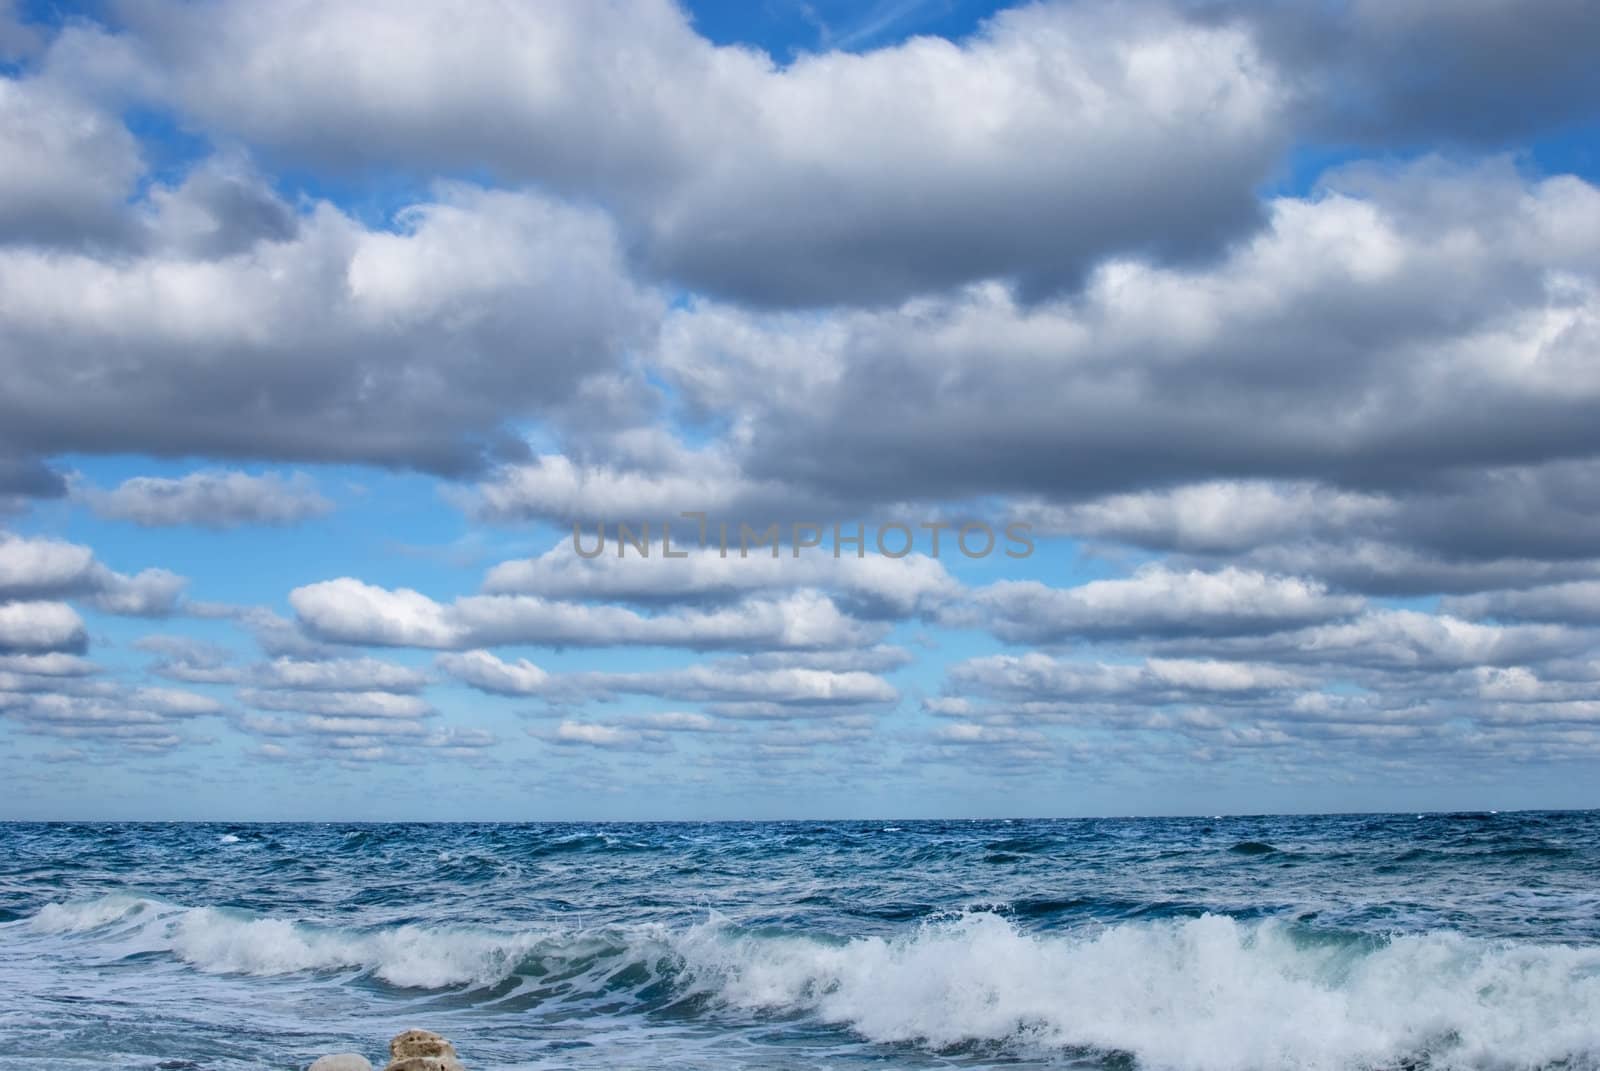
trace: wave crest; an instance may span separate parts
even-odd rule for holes
[[[187,908],[124,897],[46,907],[25,924],[40,933],[122,942],[132,951],[163,950],[203,971],[266,975],[355,969],[396,986],[426,989],[497,986],[517,978],[534,1001],[579,1001],[631,991],[640,1014],[689,997],[710,1014],[726,1016],[806,1015],[878,1042],[911,1042],[935,1049],[994,1043],[1019,1052],[1067,1049],[1133,1054],[1143,1066],[1178,1071],[1239,1071],[1275,1066],[1328,1071],[1423,1061],[1436,1068],[1600,1067],[1600,948],[1477,940],[1447,933],[1382,938],[1320,933],[1277,921],[1243,923],[1223,916],[1131,923],[1070,932],[1026,933],[998,914],[979,912],[926,924],[895,937],[834,938],[742,930],[719,918],[681,929],[491,931],[483,928],[405,925],[366,931],[323,927],[212,908]]]

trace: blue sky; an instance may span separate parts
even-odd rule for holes
[[[1120,814],[1590,806],[1600,758],[1600,360],[1600,82],[1589,63],[1600,29],[1586,5],[1269,5],[1090,0],[1011,7],[962,1],[485,4],[454,20],[429,5],[156,3],[0,5],[0,405],[0,766],[14,788],[0,818],[685,818]],[[785,545],[780,558],[582,559],[570,527],[672,521],[695,509],[733,525],[911,526],[917,553],[850,560]],[[1031,556],[932,554],[925,523],[1027,525]]]

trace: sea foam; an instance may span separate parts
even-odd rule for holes
[[[521,976],[551,1001],[619,1000],[632,988],[641,1015],[651,1010],[643,991],[665,979],[674,1000],[695,997],[704,1014],[732,1019],[797,1014],[848,1029],[869,1041],[914,1043],[937,1051],[984,1043],[1022,1054],[1053,1050],[1129,1053],[1145,1067],[1190,1071],[1252,1071],[1259,1068],[1344,1069],[1380,1067],[1424,1059],[1434,1068],[1600,1067],[1600,948],[1468,938],[1445,931],[1385,938],[1313,931],[1281,921],[1243,922],[1217,915],[1029,934],[995,913],[976,912],[923,924],[898,936],[844,938],[745,930],[718,916],[690,927],[507,930],[409,925],[355,930],[123,897],[48,906],[23,924],[36,933],[121,945],[128,952],[162,951],[203,972],[263,975],[359,970],[393,986],[423,989],[489,987]]]

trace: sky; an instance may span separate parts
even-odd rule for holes
[[[1010,6],[955,0],[510,0],[458,5],[370,0],[118,0],[80,5],[0,0],[0,777],[0,819],[566,820],[1021,816],[1591,807],[1600,800],[1600,49],[1600,8],[1587,0],[1336,0],[1311,6],[1229,0],[1070,0]],[[617,525],[650,529],[649,556],[616,541]]]

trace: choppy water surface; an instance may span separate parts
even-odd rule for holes
[[[339,1048],[378,1054],[390,1034],[417,1024],[448,1034],[472,1068],[1160,1068],[1227,1071],[1262,1068],[1600,1068],[1600,813],[1552,813],[1044,821],[539,825],[0,825],[0,1043],[17,1066],[54,1068],[287,1069]]]

